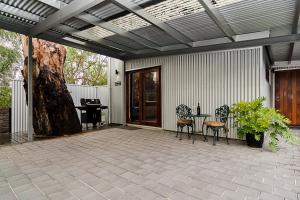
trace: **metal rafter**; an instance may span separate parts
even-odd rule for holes
[[[90,8],[95,6],[100,3],[104,1],[105,0],[83,0],[85,1],[79,0],[75,0],[68,4],[69,5],[63,7],[59,10],[46,18],[45,20],[41,21],[29,31],[31,36],[35,36],[50,29],[71,18],[77,15]]]
[[[160,29],[178,41],[182,43],[191,47],[193,41],[186,36],[181,33],[167,24],[148,13],[142,8],[138,5],[132,2],[127,1],[123,0],[109,0],[109,1],[118,6],[138,16],[144,20],[148,22],[156,27]]]
[[[90,42],[83,42],[77,39],[76,41],[75,38],[72,42],[65,39],[60,35],[56,33],[52,32],[46,32],[40,35],[37,37],[43,39],[47,40],[65,45],[76,48],[88,51],[99,54],[101,54],[109,56],[116,58],[123,59],[123,56],[121,52],[112,50],[98,45]],[[0,19],[0,28],[11,31],[26,35],[29,35],[29,33],[31,26],[27,24],[21,24],[21,23],[16,25]]]
[[[100,38],[99,38],[96,36],[85,31],[78,31],[78,30],[68,26],[65,25],[61,25],[55,28],[58,30],[60,30],[66,33],[68,33],[74,36],[77,36],[82,37],[88,40],[90,40],[103,45],[117,49],[121,51],[125,51],[134,54],[136,53],[136,50],[130,48],[126,46],[116,43],[112,41]]]
[[[37,0],[45,4],[55,8],[60,9],[64,6],[67,5],[67,4],[61,1],[53,0]]]
[[[269,61],[271,65],[274,65],[274,59],[273,54],[271,48],[271,47],[272,46],[268,45],[266,46],[265,47],[267,56]]]
[[[87,13],[83,13],[78,15],[74,17],[99,27],[103,28],[112,32],[128,38],[141,44],[149,48],[159,50],[159,49],[158,45],[144,38],[132,33],[125,30],[109,22],[107,22],[92,15]],[[44,3],[54,8],[59,9],[62,7],[69,5],[65,3],[60,1],[58,2],[54,0],[37,0]]]
[[[300,13],[300,0],[296,0],[296,5],[295,12],[293,20],[292,28],[292,32],[290,33],[294,34],[297,34],[298,29],[298,25]],[[289,51],[288,56],[288,63],[290,64],[292,59],[294,48],[294,43],[290,43]]]
[[[157,45],[150,41],[137,35],[123,29],[109,22],[106,22],[92,15],[88,14],[81,14],[76,17],[86,22],[105,29],[120,35],[126,37],[143,45],[149,48],[159,50],[159,48]]]
[[[210,17],[223,32],[231,41],[234,41],[233,37],[235,34],[234,32],[228,24],[224,17],[223,16],[219,11],[212,3],[210,0],[198,0],[200,4],[204,7],[207,13]]]
[[[114,50],[116,49],[122,51],[126,51],[130,53],[136,53],[136,50],[130,48],[126,46],[113,42],[109,40],[101,39],[94,36],[83,31],[79,31],[71,27],[65,26],[66,25],[61,25],[56,28],[56,29],[63,32],[68,33],[72,35],[75,35],[86,38],[86,39],[91,40],[100,44],[100,45],[107,46],[108,49]],[[41,21],[46,19],[44,18],[39,16],[19,9],[8,5],[2,6],[2,3],[0,3],[0,11],[5,11],[5,7],[6,8],[10,10],[10,14],[12,14],[31,21],[36,22]]]
[[[164,52],[155,53],[151,53],[147,54],[130,56],[126,56],[125,59],[132,59],[150,57],[159,56],[174,55],[191,53],[200,52],[213,51],[217,50],[232,49],[249,47],[270,45],[280,43],[290,43],[298,41],[300,41],[300,34],[294,34],[290,35],[278,36],[274,37],[266,38],[250,40],[237,42],[233,42],[220,44],[217,44],[205,46],[190,48],[181,49],[168,51]]]

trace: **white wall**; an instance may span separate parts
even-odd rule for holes
[[[112,123],[121,124],[125,124],[125,91],[124,70],[124,62],[118,59],[110,58],[109,65],[110,77],[109,75],[110,95],[110,104],[111,118],[110,122]],[[121,85],[116,85],[115,86],[116,82],[121,82]],[[116,69],[118,72],[118,74],[116,74]]]
[[[269,61],[267,60],[267,56],[265,51],[262,51],[262,57],[261,62],[262,60],[261,68],[260,77],[261,75],[260,90],[260,96],[262,96],[266,97],[266,99],[265,106],[270,107],[272,107],[272,89],[271,85],[272,81],[272,76],[270,71],[269,74],[269,81],[267,81],[266,76],[266,69],[267,69],[269,65]]]
[[[214,114],[214,110],[218,107],[224,104],[230,105],[240,100],[251,100],[259,96],[265,92],[261,89],[262,67],[262,47],[255,47],[251,48],[240,49],[210,52],[168,56],[139,59],[126,61],[125,65],[126,71],[135,69],[155,66],[161,66],[162,77],[162,128],[168,130],[176,131],[176,117],[175,110],[176,106],[182,103],[187,105],[195,109],[199,101],[203,113]],[[235,130],[230,130],[230,138],[237,138]]]

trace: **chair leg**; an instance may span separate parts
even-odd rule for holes
[[[176,137],[178,137],[179,127],[177,124],[177,130]]]
[[[194,143],[195,137],[194,128],[192,125],[192,131],[193,141],[193,145]]]
[[[180,132],[180,140],[182,140],[182,137],[183,127],[180,127],[181,131]]]
[[[216,130],[213,130],[213,145],[216,145]]]
[[[219,130],[217,130],[217,141],[219,141]]]
[[[189,127],[190,126],[187,126],[188,138],[190,138]]]
[[[226,133],[226,140],[228,145],[229,145],[228,136],[228,131],[224,130]]]
[[[204,137],[204,141],[209,141],[207,140],[208,132],[209,127],[206,127],[206,133]]]

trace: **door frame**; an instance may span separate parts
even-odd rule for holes
[[[126,71],[125,74],[126,85],[125,92],[126,115],[126,123],[129,124],[144,125],[148,126],[161,127],[162,125],[162,109],[161,81],[161,66],[154,66],[152,67],[142,68],[134,70]],[[137,72],[144,72],[151,71],[154,69],[158,69],[159,75],[158,86],[159,84],[158,91],[158,95],[157,99],[158,99],[156,110],[157,114],[157,122],[153,122],[140,120],[139,121],[135,122],[132,122],[130,119],[130,100],[131,96],[129,94],[129,89],[130,91],[129,85],[130,87],[129,74],[131,74]],[[140,119],[143,115],[142,110],[141,108],[139,112]],[[142,95],[142,87],[140,87],[140,92]],[[143,106],[144,105],[139,106],[142,108]]]

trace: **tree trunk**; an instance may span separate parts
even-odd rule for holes
[[[63,69],[66,56],[66,50],[64,46],[44,40],[34,38],[33,41],[33,126],[35,135],[43,135],[50,136],[70,134],[81,132],[81,125],[71,96],[66,86],[64,78]],[[28,68],[28,37],[22,35],[22,42],[24,58],[24,67],[22,71],[22,74],[24,78],[24,87],[27,98]]]

